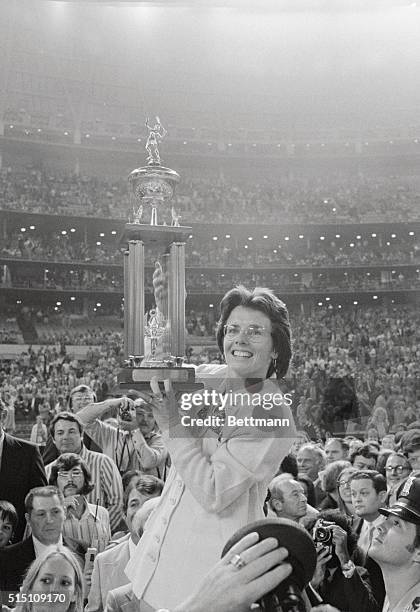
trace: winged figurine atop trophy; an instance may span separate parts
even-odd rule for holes
[[[158,148],[159,143],[163,140],[167,133],[166,129],[162,125],[158,116],[155,116],[155,123],[152,127],[149,122],[149,118],[146,119],[145,125],[149,132],[145,147],[148,153],[147,161],[148,165],[160,165],[161,161],[160,154]]]

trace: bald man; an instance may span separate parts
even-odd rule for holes
[[[269,505],[272,511],[280,518],[286,518],[298,522],[300,518],[306,515],[307,509],[307,500],[304,489],[301,483],[297,481],[289,474],[280,474],[273,479],[269,485],[269,490],[270,494]]]

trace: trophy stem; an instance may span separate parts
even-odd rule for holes
[[[157,219],[157,207],[155,203],[152,204],[152,209],[150,225],[156,226],[157,224],[158,226]]]
[[[129,240],[129,246],[128,255],[125,261],[127,262],[124,274],[128,282],[125,288],[125,294],[124,307],[128,318],[124,317],[127,324],[126,339],[125,356],[143,354],[144,348],[144,291],[143,287],[144,271],[144,243],[140,240]]]
[[[170,283],[169,290],[168,317],[170,322],[172,333],[172,340],[171,353],[178,357],[184,355],[185,351],[185,243],[177,242],[173,242],[170,248],[170,265],[171,269],[169,277]]]

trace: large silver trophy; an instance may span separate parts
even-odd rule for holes
[[[133,206],[134,222],[125,224],[122,240],[129,245],[124,258],[124,342],[126,365],[119,373],[118,380],[121,387],[145,389],[154,375],[160,380],[170,379],[178,389],[190,387],[194,382],[195,368],[183,366],[185,354],[185,243],[191,231],[191,227],[182,227],[179,223],[180,218],[172,205],[170,210],[171,224],[158,223],[165,216],[169,217],[170,202],[180,178],[177,172],[162,165],[158,145],[167,133],[157,116],[153,125],[145,121],[149,132],[145,148],[148,154],[147,165],[133,170],[128,179]],[[155,261],[151,288],[155,304],[149,311],[145,310],[145,251],[149,250]],[[142,219],[150,208],[150,223],[143,223]]]

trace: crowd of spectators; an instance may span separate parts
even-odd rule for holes
[[[332,309],[320,307],[308,315],[295,313],[291,315],[294,337],[292,366],[285,383],[293,393],[295,412],[299,413],[298,406],[307,404],[311,414],[316,414],[318,405],[325,416],[325,402],[330,401],[331,393],[342,393],[339,381],[347,382],[351,392],[347,402],[366,427],[379,397],[387,411],[389,427],[401,424],[409,425],[420,417],[418,406],[420,398],[420,320],[417,308],[413,305],[401,307],[375,307]],[[26,410],[35,396],[52,411],[56,407],[58,396],[65,399],[71,387],[81,383],[91,385],[100,397],[115,386],[118,367],[123,364],[123,336],[120,321],[116,319],[115,326],[101,326],[92,319],[73,329],[66,314],[48,315],[54,330],[39,338],[50,345],[35,351],[31,348],[17,359],[2,366],[0,388],[5,392],[13,394],[17,417],[35,418],[36,413]],[[186,314],[187,342],[187,360],[196,364],[221,361],[214,340],[218,313],[212,309],[207,311],[188,310]],[[89,346],[85,362],[78,362],[67,355],[65,345],[82,344]],[[199,337],[205,338],[206,345],[200,345]]]
[[[349,271],[337,268],[320,272],[311,270],[295,272],[290,271],[265,271],[241,269],[227,269],[223,271],[208,269],[189,269],[186,278],[186,289],[188,294],[201,293],[222,293],[234,285],[281,287],[283,292],[306,292],[315,290],[356,292],[386,289],[402,291],[418,289],[420,285],[420,274],[417,268],[408,268],[396,270],[383,270],[376,268],[353,270]],[[86,290],[106,292],[123,292],[123,271],[93,267],[85,268],[75,266],[71,269],[52,264],[47,269],[18,266],[10,267],[8,274],[3,275],[1,285],[8,287],[53,289],[58,290]],[[148,269],[145,278],[146,293],[152,286],[152,270]]]
[[[338,241],[315,242],[294,241],[287,246],[268,248],[257,242],[251,250],[250,244],[246,245],[233,246],[228,244],[221,246],[209,243],[208,248],[203,248],[203,242],[200,238],[200,246],[193,244],[186,250],[187,265],[196,266],[210,265],[251,267],[266,266],[336,266],[382,264],[386,263],[405,264],[420,263],[420,245],[416,242],[400,242],[388,245],[378,244],[374,247],[366,240],[357,240],[342,247]]]
[[[360,290],[379,290],[383,289],[406,290],[416,289],[420,287],[420,278],[419,273],[413,270],[390,274],[387,277],[376,271],[368,272],[364,271],[342,272],[335,270],[331,272],[296,274],[277,272],[227,271],[223,273],[217,273],[207,270],[203,272],[189,271],[186,281],[187,292],[192,293],[208,292],[213,293],[222,293],[233,285],[240,284],[251,286],[281,287],[283,292],[305,292],[313,290],[338,291],[354,292]]]
[[[389,551],[381,551],[396,523],[383,518],[405,504],[412,510],[402,517],[410,527],[411,517],[420,511],[420,390],[420,317],[415,306],[337,309],[319,308],[310,314],[292,313],[293,362],[281,390],[291,392],[292,408],[298,430],[298,438],[269,485],[265,511],[269,517],[285,518],[305,528],[319,546],[317,530],[328,524],[330,548],[318,547],[315,571],[305,594],[312,606],[322,599],[340,610],[380,612],[385,598],[419,595],[420,578],[410,574],[417,548],[414,529],[408,528],[403,575],[410,579],[398,595],[389,590],[389,572],[401,567],[402,557],[388,570]],[[86,333],[102,344],[90,348],[82,361],[67,355],[65,346],[26,350],[16,359],[2,361],[0,369],[0,410],[2,427],[9,435],[26,423],[31,431],[31,439],[43,454],[45,468],[39,454],[24,464],[37,466],[38,473],[24,482],[39,484],[28,496],[18,488],[1,490],[6,500],[0,500],[0,519],[9,533],[0,542],[0,584],[2,592],[30,591],[32,565],[38,571],[42,546],[64,546],[67,562],[75,556],[76,578],[83,569],[79,598],[100,610],[119,593],[109,595],[101,588],[102,555],[110,555],[110,542],[125,533],[135,546],[147,531],[145,515],[135,515],[161,494],[169,463],[166,439],[157,429],[152,411],[141,397],[121,398],[116,375],[123,362],[122,333],[90,328],[85,321]],[[216,312],[187,311],[188,331],[214,332]],[[117,587],[131,588],[123,571],[125,562],[112,550],[113,570],[105,590]],[[187,354],[187,361],[199,363],[220,363],[220,358],[210,346]],[[44,532],[38,519],[38,512],[55,513],[49,530]],[[11,483],[12,476],[4,476],[5,470],[13,470],[13,461],[2,462],[2,478]],[[98,553],[96,560],[89,565],[86,550],[93,547]],[[132,421],[123,422],[122,409],[132,411]],[[23,515],[31,530],[23,536]],[[71,319],[66,318],[65,324],[71,329]],[[12,437],[3,438],[8,446]]]
[[[194,489],[193,459],[178,474],[180,440],[157,427],[166,418],[161,405],[169,400],[158,389],[148,399],[131,390],[124,397],[117,385],[117,374],[124,362],[121,311],[117,313],[115,328],[88,321],[76,326],[69,314],[48,315],[34,308],[34,323],[39,325],[39,339],[47,346],[23,350],[17,358],[0,360],[0,442],[4,450],[0,468],[0,594],[26,595],[40,594],[44,574],[55,581],[59,574],[66,574],[66,585],[55,582],[57,595],[65,591],[65,612],[120,609],[117,602],[129,600],[139,610],[127,562],[148,544],[160,545],[160,536],[154,532],[153,512],[162,512],[164,528],[181,543],[192,536],[195,518],[185,517],[185,526],[169,520],[177,504],[207,501],[202,481]],[[305,592],[306,610],[363,612],[417,610],[420,599],[419,541],[420,489],[420,316],[416,305],[329,308],[327,300],[310,313],[296,312],[291,315],[293,357],[288,373],[280,383],[283,392],[290,392],[298,436],[284,461],[271,458],[273,479],[263,487],[264,512],[269,517],[285,518],[305,528],[316,547],[316,566]],[[261,179],[258,185],[219,177],[184,180],[174,202],[184,221],[223,222],[251,223],[406,221],[419,218],[419,196],[414,186],[391,177],[373,180],[368,177],[300,180]],[[92,178],[34,170],[21,172],[5,168],[0,173],[0,209],[127,218],[132,208],[124,185]],[[187,276],[186,293],[225,291],[237,283],[277,287],[285,291],[411,289],[420,287],[420,275],[412,270],[290,273],[278,271],[190,271]],[[192,246],[187,259],[191,265],[336,265],[419,262],[418,243],[372,246],[366,242],[343,248],[334,242],[314,248],[238,250],[237,245],[209,249]],[[20,236],[2,237],[1,255],[8,258],[95,263],[121,263],[121,252],[114,246],[87,246],[67,238]],[[122,274],[92,266],[72,270],[52,265],[41,272],[20,266],[3,275],[3,284],[50,289],[122,290]],[[205,600],[206,587],[176,612],[204,612],[218,605],[217,612],[247,611],[259,595],[246,593],[244,586],[234,593],[236,607],[221,604],[245,571],[249,588],[253,563],[246,561],[246,546],[214,569],[209,603]],[[187,310],[187,363],[214,364],[222,362],[214,338],[218,312]],[[225,447],[235,460],[235,439],[219,445],[222,433],[212,429],[204,443],[221,466],[232,467],[220,460]],[[228,475],[228,494],[254,474],[237,462]],[[14,319],[0,331],[0,341],[19,339]],[[26,424],[35,445],[13,439],[11,434]],[[68,344],[89,345],[83,360],[67,354]],[[229,513],[214,500],[214,522]],[[254,329],[233,325],[248,342]],[[263,340],[272,348],[277,329]],[[251,509],[251,489],[247,489],[247,510]],[[38,610],[18,604],[19,612]],[[216,576],[231,574],[223,585]],[[261,486],[261,473],[255,473],[255,481]],[[284,553],[274,563],[282,567]],[[247,446],[248,460],[255,461]],[[199,512],[209,512],[205,503]]]
[[[180,214],[182,222],[254,223],[297,223],[401,221],[418,220],[419,200],[418,189],[409,182],[390,176],[376,177],[359,175],[348,177],[340,175],[326,179],[316,178],[263,177],[255,184],[245,177],[228,177],[215,175],[200,179],[184,177],[175,196],[174,205]],[[113,182],[98,178],[31,168],[7,168],[0,170],[0,208],[5,209],[65,215],[80,215],[100,217],[127,218],[133,214],[126,183],[120,180]]]
[[[22,335],[16,323],[16,318],[11,318],[9,324],[3,325],[0,329],[0,344],[20,344],[23,340]]]
[[[336,266],[390,264],[420,264],[420,245],[415,238],[409,241],[400,239],[396,241],[357,239],[346,244],[337,240],[296,240],[274,247],[266,247],[261,241],[246,245],[238,244],[238,240],[225,240],[225,244],[219,246],[210,236],[206,238],[199,236],[186,243],[186,266],[239,266],[243,267],[276,266]],[[49,234],[45,235],[24,234],[16,232],[8,238],[0,238],[0,256],[4,258],[17,259],[28,259],[34,261],[111,264],[122,265],[124,247],[118,248],[116,242],[110,244],[103,242],[99,245],[89,244],[66,235]]]
[[[117,264],[122,264],[122,252],[114,245],[111,246],[106,244],[98,245],[87,244],[83,241],[71,240],[66,236],[52,234],[48,235],[32,236],[16,232],[9,237],[0,239],[0,253],[1,257],[6,258],[17,259],[21,258],[36,261],[59,261],[68,262],[99,263],[104,264],[106,263]]]
[[[123,279],[121,273],[100,269],[77,268],[73,269],[61,268],[50,266],[47,271],[42,268],[30,269],[23,267],[13,269],[4,279],[2,285],[9,287],[63,290],[98,290],[106,292],[123,292]]]
[[[28,612],[32,609],[23,607],[17,593],[30,595],[51,592],[38,577],[47,574],[56,595],[63,594],[78,607],[68,605],[59,607],[64,612],[118,609],[118,601],[130,597],[135,609],[139,609],[130,578],[124,571],[130,559],[141,551],[142,537],[147,538],[147,520],[162,501],[159,497],[171,481],[163,467],[168,461],[166,438],[157,429],[153,412],[141,396],[115,397],[111,392],[99,401],[90,383],[73,386],[68,401],[51,412],[50,438],[46,429],[34,448],[21,442],[15,453],[28,456],[24,469],[33,471],[25,489],[21,484],[11,492],[4,487],[0,504],[0,584],[4,604],[17,603],[17,612]],[[420,430],[415,425],[406,432],[403,425],[388,434],[386,427],[377,436],[371,422],[366,437],[349,434],[334,438],[314,423],[310,429],[304,418],[304,407],[300,404],[296,422],[302,428],[290,450],[273,469],[274,476],[268,485],[263,511],[269,521],[275,518],[285,519],[297,539],[306,530],[315,545],[308,554],[314,555],[314,567],[304,586],[303,608],[308,612],[335,611],[380,612],[387,603],[402,601],[405,607],[388,609],[415,611],[420,591],[420,577],[415,560],[418,554],[417,517],[420,506]],[[243,595],[235,594],[235,604],[218,605],[219,612],[246,611],[258,591],[253,592],[253,597],[238,607]],[[211,597],[232,589],[232,581],[217,583],[212,579]],[[202,612],[209,609],[200,591],[193,609]],[[386,411],[383,397],[377,396],[376,424],[385,422],[378,417],[379,410]],[[132,411],[134,423],[119,416],[122,408]],[[7,432],[6,408],[1,403],[1,425]],[[176,608],[180,612],[190,612],[191,601]],[[9,463],[2,468],[3,478],[14,467]],[[34,429],[41,429],[44,417],[41,412]],[[283,545],[295,553],[292,541]],[[392,578],[399,572],[398,590]],[[9,446],[14,439],[8,434],[5,443]],[[23,534],[24,516],[28,527]],[[48,448],[55,453],[51,458],[47,452]],[[46,514],[48,529],[43,526]]]

